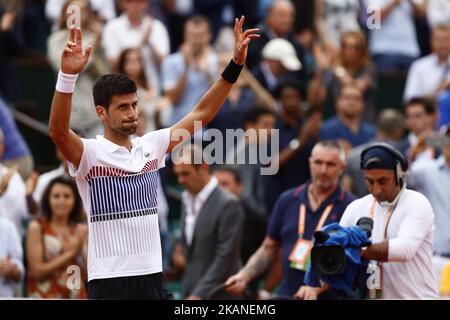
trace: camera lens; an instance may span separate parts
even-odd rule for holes
[[[313,248],[314,253],[313,262],[313,268],[317,270],[316,273],[324,275],[329,275],[340,274],[345,271],[345,252],[343,247],[337,246],[320,246],[322,247]]]

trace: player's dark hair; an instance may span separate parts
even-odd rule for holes
[[[108,109],[113,97],[137,92],[137,88],[135,82],[125,75],[121,74],[109,74],[103,76],[98,79],[93,88],[93,95],[95,106],[102,106]]]

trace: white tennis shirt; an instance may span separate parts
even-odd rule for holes
[[[170,140],[170,128],[150,132],[143,136],[132,139],[132,148],[129,152],[125,147],[117,145],[101,136],[94,139],[82,139],[84,147],[80,163],[77,169],[69,161],[69,172],[76,180],[83,203],[88,216],[89,233],[88,252],[88,280],[143,275],[162,272],[162,262],[160,236],[158,223],[157,206],[158,169],[165,166],[165,156]]]
[[[386,240],[389,240],[389,251],[388,262],[383,263],[382,272],[382,299],[432,299],[438,297],[437,288],[432,270],[434,215],[431,204],[425,196],[413,190],[404,189],[399,196],[397,204],[388,223]],[[345,227],[354,226],[361,217],[370,217],[370,210],[374,200],[374,196],[370,194],[362,198],[355,200],[348,206],[343,215],[340,224]],[[390,207],[382,206],[376,201],[373,218],[374,224],[372,234],[372,244],[384,242],[385,219]]]

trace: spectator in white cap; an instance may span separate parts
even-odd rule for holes
[[[295,72],[300,70],[303,66],[297,56],[294,46],[287,40],[280,38],[276,38],[269,41],[264,47],[262,51],[262,60],[258,66],[253,71],[255,77],[261,84],[264,87],[273,95],[280,81],[288,77],[296,77]]]

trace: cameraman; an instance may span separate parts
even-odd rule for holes
[[[345,169],[345,155],[343,149],[334,141],[323,141],[318,143],[313,147],[309,163],[312,179],[299,187],[291,189],[281,194],[276,203],[270,218],[267,234],[259,249],[253,254],[243,269],[226,281],[227,291],[233,294],[239,295],[243,294],[248,285],[252,280],[266,272],[276,259],[277,253],[281,248],[282,256],[282,277],[279,295],[284,297],[310,299],[315,299],[326,290],[326,287],[316,288],[305,286],[303,282],[309,256],[309,252],[312,245],[311,240],[315,231],[328,224],[339,221],[347,206],[355,197],[341,188],[339,184],[340,177]]]
[[[351,203],[345,211],[340,223],[342,227],[354,226],[361,217],[369,217],[373,219],[372,244],[361,252],[362,257],[371,261],[368,268],[369,278],[367,282],[371,298],[396,299],[430,299],[438,297],[432,268],[434,215],[430,202],[421,194],[406,188],[408,162],[398,150],[385,143],[376,143],[361,151],[361,166],[370,194]]]

